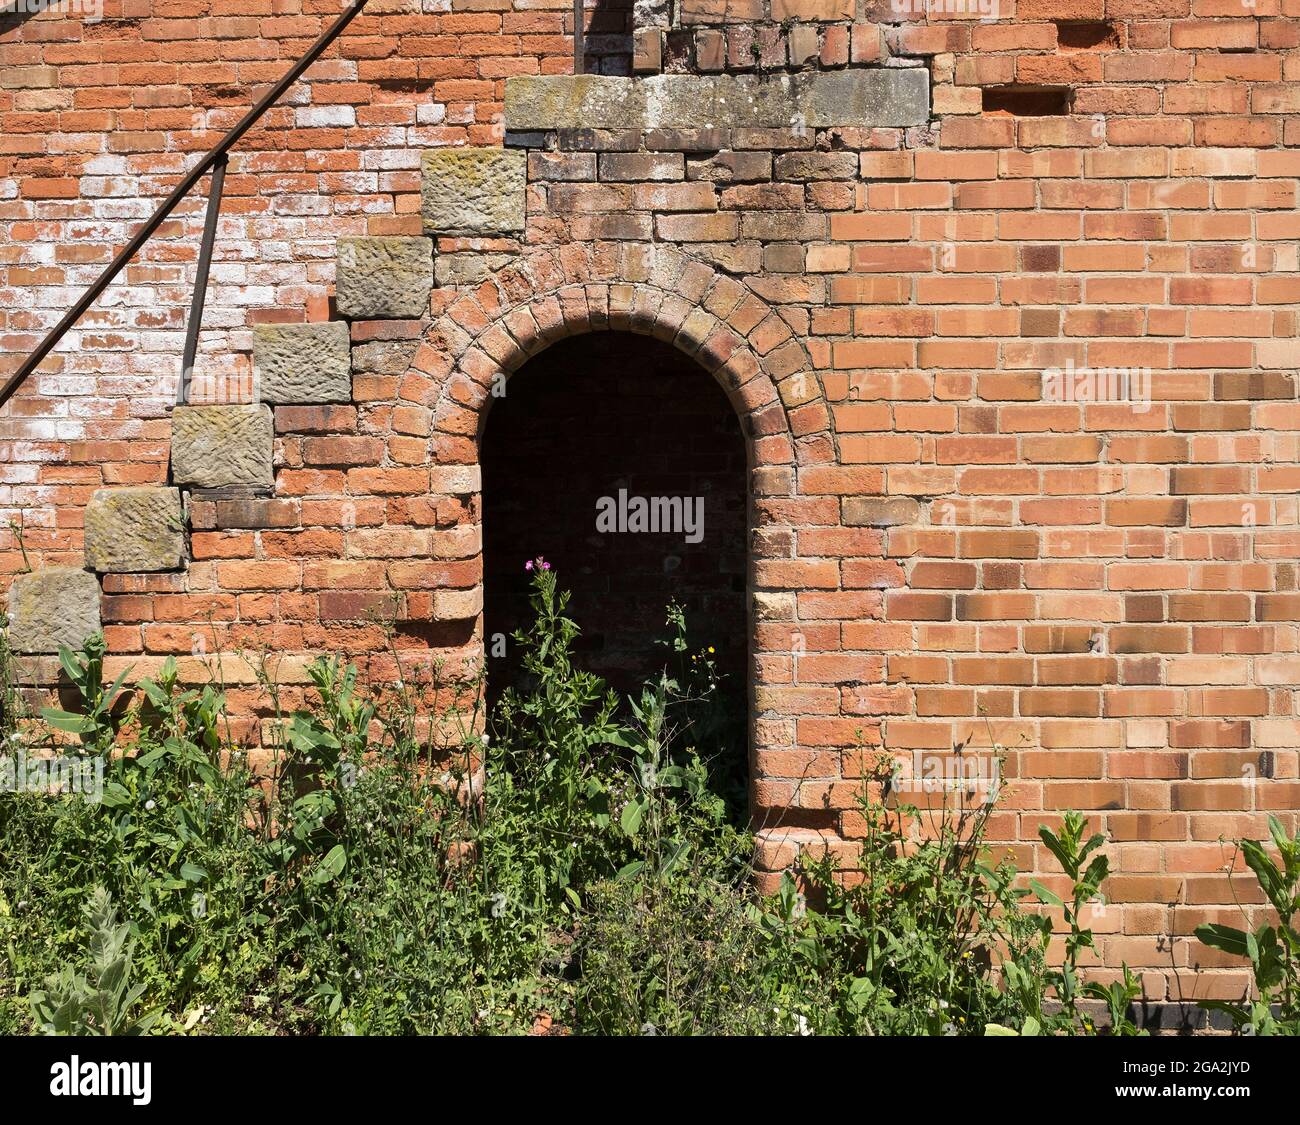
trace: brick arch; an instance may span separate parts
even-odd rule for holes
[[[440,384],[432,398],[433,461],[444,464],[468,464],[477,460],[476,447],[490,409],[494,381],[511,375],[543,350],[565,337],[607,330],[649,335],[674,346],[718,379],[741,420],[755,467],[823,463],[834,460],[834,439],[821,386],[806,349],[781,316],[746,286],[677,250],[666,246],[597,244],[535,251],[452,302],[431,324],[411,369]]]
[[[399,389],[399,397],[431,409],[430,491],[435,497],[474,498],[480,493],[479,444],[491,406],[493,382],[503,373],[507,378],[555,342],[592,331],[617,330],[652,336],[681,350],[717,379],[735,408],[749,447],[750,542],[747,586],[750,648],[748,684],[750,786],[754,810],[765,817],[790,800],[785,781],[772,781],[773,760],[790,739],[782,715],[790,685],[787,652],[808,626],[799,624],[795,595],[809,561],[801,557],[794,524],[804,518],[838,524],[838,504],[828,513],[822,494],[801,500],[801,476],[809,469],[820,475],[837,459],[828,408],[805,346],[771,307],[739,282],[670,247],[617,244],[571,245],[532,252],[477,287],[452,298],[430,325]],[[474,624],[464,643],[482,659],[484,597],[481,530],[455,545],[476,573],[458,589],[437,590],[428,611],[433,618]],[[831,721],[839,716],[838,692],[822,691],[805,705]]]

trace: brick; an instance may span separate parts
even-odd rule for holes
[[[684,179],[685,162],[682,153],[601,153],[599,157],[599,176],[601,180],[616,181],[668,181]]]
[[[214,505],[214,526],[222,528],[280,528],[297,526],[303,517],[300,504],[290,500],[262,499],[217,500]]]
[[[953,600],[950,595],[913,593],[890,593],[886,601],[887,616],[893,620],[947,621],[953,617]]]
[[[662,69],[663,33],[659,28],[636,28],[633,34],[633,54],[632,65],[635,73],[658,73]]]
[[[1109,500],[1106,505],[1106,521],[1117,526],[1153,525],[1174,527],[1187,524],[1187,501],[1176,498],[1133,498]]]
[[[1091,651],[1098,638],[1098,631],[1090,626],[1044,625],[1026,625],[1023,630],[1023,643],[1026,653],[1085,653]]]
[[[1250,599],[1247,595],[1225,594],[1185,594],[1172,594],[1169,599],[1170,619],[1178,621],[1244,621],[1250,619]]]
[[[1019,700],[1020,714],[1028,716],[1063,716],[1080,718],[1095,717],[1101,714],[1100,695],[1097,691],[1064,689],[1032,688],[1020,691]],[[1077,805],[1085,807],[1102,807],[1098,805],[1080,801]]]
[[[1039,538],[1035,531],[976,531],[962,532],[960,539],[960,556],[966,558],[1034,558],[1038,556]]]
[[[1289,593],[1287,594],[1265,594],[1257,595],[1255,600],[1256,620],[1261,621],[1293,621],[1300,620],[1300,594]]]
[[[854,5],[852,0],[772,0],[772,19],[776,21],[794,20],[799,21],[822,21],[831,22],[852,20],[854,15]]]
[[[844,523],[849,526],[894,527],[919,522],[920,510],[916,501],[906,498],[875,498],[851,497],[844,501]]]

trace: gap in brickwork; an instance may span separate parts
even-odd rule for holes
[[[1115,23],[1108,21],[1056,21],[1057,41],[1060,48],[1071,50],[1084,50],[1117,49],[1120,45],[1119,33]]]
[[[982,92],[982,108],[985,113],[1009,114],[1015,116],[1047,116],[1066,115],[1070,114],[1071,90],[1067,87],[1026,86],[1007,85],[983,87]]]
[[[392,78],[376,80],[376,87],[388,93],[403,94],[418,94],[430,92],[436,86],[436,80],[431,78],[425,79]]]
[[[631,74],[632,55],[633,9],[632,0],[596,0],[595,6],[587,5],[584,47],[584,73],[625,76]],[[566,31],[571,34],[571,15],[566,15]]]
[[[723,680],[721,714],[726,722],[714,745],[727,750],[717,765],[720,785],[743,811],[747,769],[745,726],[747,706],[747,448],[738,417],[715,379],[671,345],[625,333],[595,333],[560,342],[534,359],[509,381],[505,395],[493,403],[482,441],[485,625],[489,699],[495,699],[518,672],[510,636],[531,619],[526,561],[542,555],[555,567],[561,586],[572,591],[570,613],[583,631],[576,644],[582,666],[598,673],[621,691],[631,690],[663,667],[667,604],[674,599],[684,607],[692,646],[712,649]],[[604,530],[597,524],[598,504],[616,510],[623,489],[629,512],[636,499],[677,498],[692,503],[699,520],[671,531]]]

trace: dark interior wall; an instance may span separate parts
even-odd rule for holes
[[[743,702],[747,653],[746,592],[747,452],[739,421],[721,388],[708,373],[667,344],[631,334],[601,333],[567,339],[539,355],[508,381],[505,394],[492,405],[482,442],[485,614],[490,690],[498,690],[514,665],[510,655],[493,659],[493,636],[511,633],[529,617],[527,560],[542,555],[555,566],[562,586],[572,590],[571,614],[584,631],[578,642],[586,665],[623,689],[663,664],[654,640],[665,636],[665,605],[674,598],[684,606],[693,642],[713,646],[731,692]],[[617,495],[622,488],[632,497],[704,498],[701,541],[687,544],[683,531],[605,533],[597,529],[597,501]]]

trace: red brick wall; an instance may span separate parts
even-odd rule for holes
[[[1300,12],[1284,0],[1022,0],[1000,19],[907,20],[870,8],[819,28],[816,66],[850,65],[845,27],[879,27],[882,62],[930,69],[935,119],[915,129],[755,130],[632,138],[640,152],[609,160],[627,137],[563,135],[530,158],[528,247],[561,271],[574,242],[617,285],[633,260],[611,242],[675,244],[751,295],[723,314],[769,370],[792,334],[816,375],[807,396],[787,394],[779,428],[770,430],[772,384],[745,383],[755,460],[755,587],[776,615],[754,622],[756,803],[853,840],[858,737],[897,752],[1005,743],[1010,777],[995,826],[1025,867],[1051,872],[1034,833],[1062,807],[1083,808],[1112,839],[1111,907],[1097,918],[1100,961],[1139,967],[1151,998],[1178,998],[1177,970],[1221,962],[1185,937],[1197,923],[1235,913],[1220,836],[1262,835],[1269,810],[1296,824],[1300,640],[1297,355]],[[382,672],[384,635],[361,611],[395,594],[409,620],[435,620],[454,594],[470,607],[481,576],[476,490],[437,475],[476,463],[476,393],[449,377],[448,322],[474,335],[496,321],[496,288],[471,301],[451,288],[434,292],[432,337],[419,325],[354,325],[354,406],[278,409],[278,496],[237,517],[208,501],[195,505],[194,560],[185,574],[104,579],[109,641],[144,667],[156,653],[262,642],[296,660],[321,647],[371,653]],[[324,17],[250,4],[157,4],[90,28],[44,16],[0,34],[1,346],[15,363],[175,179],[179,169],[300,51]],[[569,69],[563,4],[521,9],[365,15],[232,164],[204,339],[211,362],[247,351],[251,324],[327,316],[336,236],[418,231],[418,152],[431,144],[496,143],[505,77]],[[61,353],[0,415],[0,510],[22,522],[32,562],[80,561],[80,509],[94,486],[165,478],[170,403],[203,200],[197,198],[142,256]],[[1043,372],[1066,364],[1150,369],[1150,403],[1043,401]],[[434,646],[474,657],[474,640],[410,627],[399,641],[412,661]],[[1196,996],[1239,993],[1244,975],[1231,969],[1196,978]],[[12,538],[0,533],[4,573],[21,568]],[[763,854],[775,867],[793,848],[778,839]],[[512,262],[517,242],[478,244]],[[476,252],[468,241],[440,240],[440,252]],[[552,299],[556,321],[584,316]]]
[[[0,216],[5,238],[0,267],[0,349],[10,370],[101,270],[194,160],[234,125],[265,87],[283,75],[342,8],[334,0],[104,0],[104,20],[94,24],[56,13],[0,21]],[[340,41],[238,147],[227,175],[196,379],[244,371],[254,324],[327,318],[336,238],[348,234],[419,233],[419,152],[426,146],[499,142],[503,82],[508,75],[567,72],[572,63],[571,3],[555,0],[514,11],[509,3],[472,3],[463,12],[416,0],[373,0]],[[165,478],[168,425],[206,198],[198,192],[181,206],[0,419],[0,507],[20,511],[33,559],[75,559],[80,546],[76,513],[96,485],[155,481]]]

